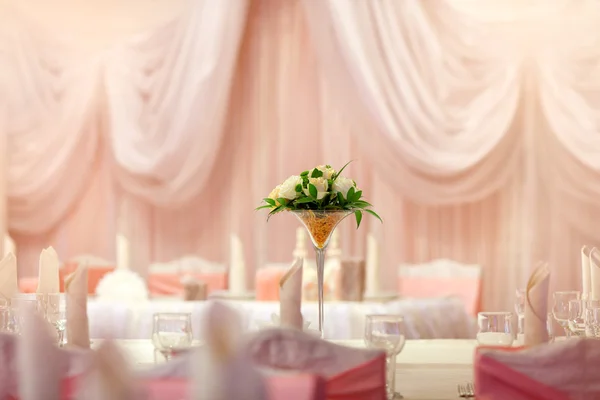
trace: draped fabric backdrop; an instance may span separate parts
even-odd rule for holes
[[[20,276],[36,274],[39,249],[52,243],[64,259],[84,252],[115,259],[115,234],[120,231],[130,240],[132,268],[144,274],[149,263],[192,254],[227,264],[229,233],[241,235],[250,269],[291,259],[298,222],[285,214],[265,223],[265,215],[252,211],[263,196],[289,175],[323,162],[338,166],[355,159],[346,172],[357,181],[386,222],[382,225],[370,218],[358,232],[350,220],[339,227],[345,255],[363,256],[366,232],[371,232],[381,241],[383,287],[395,290],[396,267],[403,262],[422,262],[441,257],[484,266],[484,308],[511,310],[514,288],[523,286],[537,259],[550,261],[553,290],[580,287],[579,250],[583,244],[600,245],[595,222],[600,216],[600,207],[593,202],[600,194],[600,9],[592,1],[326,0],[231,0],[96,2],[81,3],[70,0],[4,2],[0,4],[0,84],[6,105],[0,114],[0,230],[6,225],[17,245]]]

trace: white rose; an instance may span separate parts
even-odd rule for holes
[[[317,178],[309,178],[309,184],[311,184],[315,186],[317,190],[317,199],[321,199],[327,194],[328,188],[328,181],[324,177],[321,177]],[[308,196],[310,196],[310,193],[308,187],[304,189],[304,193]]]
[[[347,199],[347,195],[350,188],[355,187],[355,182],[351,179],[347,178],[343,176],[340,176],[336,178],[336,179],[333,183],[333,192],[341,192],[344,197],[344,199]]]
[[[268,198],[275,200],[280,197],[279,194],[281,185],[279,185],[273,189],[269,195]]]
[[[312,170],[310,172],[308,176],[310,177],[314,169],[320,170],[323,174],[324,179],[331,179],[333,175],[334,175],[336,171],[332,168],[329,166],[324,165],[320,165],[318,166]]]
[[[299,176],[291,176],[283,182],[280,186],[279,193],[279,198],[284,198],[288,200],[293,200],[297,198],[299,194],[296,190],[296,186],[302,183],[302,178]]]

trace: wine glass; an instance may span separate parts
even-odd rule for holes
[[[158,313],[154,315],[153,333],[152,340],[156,349],[160,350],[168,360],[172,355],[185,350],[191,346],[193,336],[191,324],[191,313]]]
[[[576,336],[585,336],[585,325],[583,315],[584,317],[584,304],[582,300],[569,300],[569,309],[568,326],[570,333]]]
[[[600,337],[600,305],[595,304],[588,302],[585,312],[586,336],[591,337]]]
[[[578,291],[559,291],[553,293],[554,304],[552,312],[555,320],[560,324],[563,329],[565,333],[566,337],[571,337],[571,332],[568,327],[569,315],[569,302],[572,300],[581,300],[581,293]]]
[[[63,294],[57,293],[44,295],[45,316],[47,321],[56,329],[57,339],[59,346],[63,346],[65,344],[66,318],[66,302]]]
[[[38,295],[22,294],[14,296],[11,300],[11,313],[14,318],[14,329],[15,333],[19,334],[21,333],[26,311],[31,311],[37,313],[43,314],[43,306]]]
[[[405,342],[405,334],[404,321],[403,317],[396,315],[367,315],[365,323],[365,333],[364,340],[367,347],[384,350],[386,354],[386,390],[387,400],[403,398],[401,394],[395,392],[395,378],[396,356],[400,353],[404,346]]]
[[[517,330],[517,341],[521,344],[524,340],[524,318],[525,314],[526,294],[526,289],[517,289],[515,299],[515,311],[517,315],[517,323],[518,321]]]
[[[512,324],[512,312],[480,312],[478,315],[478,326],[479,330],[477,336],[477,340],[479,344],[489,346],[511,346],[514,339]]]

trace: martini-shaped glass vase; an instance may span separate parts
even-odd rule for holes
[[[302,223],[308,232],[315,250],[316,256],[317,274],[318,296],[318,307],[319,321],[318,328],[323,339],[324,336],[324,313],[323,309],[324,295],[324,276],[325,254],[328,245],[332,235],[336,227],[344,218],[353,213],[353,211],[347,210],[294,210],[292,212]]]

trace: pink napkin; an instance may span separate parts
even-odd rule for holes
[[[17,262],[15,257],[12,253],[8,253],[0,262],[0,298],[5,300],[10,301],[13,296],[18,292],[17,269]]]
[[[522,350],[506,349],[479,348],[476,355],[475,366],[475,386],[477,398],[489,400],[560,400],[575,399],[596,400],[600,399],[600,370],[597,366],[600,362],[600,340],[577,338]]]
[[[244,350],[257,366],[276,372],[284,371],[310,374],[322,376],[327,379],[327,399],[364,400],[380,400],[385,398],[385,354],[380,351],[347,347],[334,344],[298,330],[283,329],[261,330],[246,343]]]
[[[53,247],[48,247],[50,248],[43,249],[40,255],[39,264],[39,271],[37,293],[40,294],[54,294],[60,292],[59,265],[59,259],[57,254]]]
[[[67,344],[85,348],[90,348],[89,329],[87,311],[87,295],[88,291],[87,274],[87,267],[83,265],[79,265],[76,271],[70,276],[65,279],[66,303],[66,312],[67,326],[66,330],[67,338]]]
[[[302,292],[303,258],[296,259],[291,267],[282,278],[280,282],[280,320],[281,326],[303,330],[303,317],[301,313]]]
[[[550,273],[546,264],[540,264],[532,274],[527,285],[527,296],[525,304],[525,322],[524,342],[526,346],[531,346],[547,342],[548,336],[546,320],[548,312],[548,297]]]
[[[68,370],[69,358],[55,346],[54,341],[49,332],[50,327],[43,319],[32,311],[24,308],[22,334],[17,343],[18,371],[19,392],[20,400],[59,400],[61,392],[61,380]]]
[[[91,355],[93,359],[91,369],[85,374],[81,380],[77,382],[76,399],[85,400],[133,400],[139,397],[140,393],[136,389],[134,377],[128,365],[127,359],[123,356],[117,346],[111,341],[107,341],[101,344],[101,347]]]
[[[240,398],[248,400],[260,400],[267,399],[267,393],[262,376],[254,368],[250,359],[238,351],[241,341],[242,323],[238,313],[221,303],[215,301],[208,307],[205,336],[206,347],[192,352],[197,355],[192,358],[192,399],[197,400],[226,400]]]

